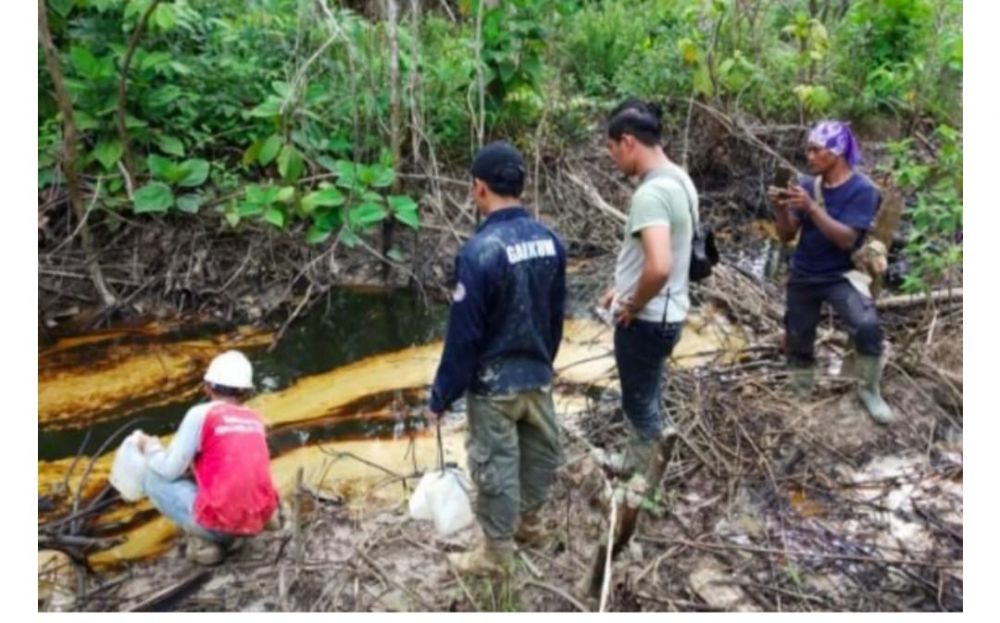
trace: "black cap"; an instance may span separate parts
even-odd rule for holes
[[[485,146],[479,151],[473,161],[470,172],[473,177],[481,180],[489,186],[492,191],[503,196],[520,196],[523,189],[525,177],[525,170],[523,158],[518,150],[510,144],[504,141],[496,141]]]

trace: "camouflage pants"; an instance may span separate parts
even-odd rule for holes
[[[503,396],[481,396],[469,394],[467,398],[469,431],[467,446],[469,469],[477,488],[474,510],[486,536],[493,540],[512,540],[521,513],[537,511],[545,502],[556,471],[564,460],[550,387]]]

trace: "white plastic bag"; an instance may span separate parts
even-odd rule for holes
[[[146,458],[140,450],[137,442],[142,431],[136,430],[124,440],[115,455],[109,479],[110,483],[120,494],[124,500],[132,502],[137,501],[144,496],[143,482],[147,465]]]
[[[440,476],[440,472],[429,472],[424,474],[410,498],[408,504],[410,517],[419,520],[431,520],[433,516],[427,497],[427,492],[435,476]]]
[[[410,516],[416,519],[432,519],[438,536],[445,537],[471,524],[474,518],[468,493],[472,485],[460,470],[453,468],[447,468],[443,471],[428,472],[422,478],[409,501]]]

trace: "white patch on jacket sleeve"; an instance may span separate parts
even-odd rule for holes
[[[459,282],[456,287],[453,294],[453,302],[460,302],[464,300],[466,296],[466,290],[463,283]]]

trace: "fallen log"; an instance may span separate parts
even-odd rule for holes
[[[963,288],[954,288],[943,290],[937,290],[926,294],[904,295],[891,296],[877,301],[876,306],[879,310],[904,308],[929,303],[952,302],[959,302],[963,300]]]
[[[671,430],[662,438],[648,465],[645,474],[636,474],[628,483],[617,521],[613,512],[611,530],[614,536],[609,540],[609,544],[599,544],[595,551],[589,573],[579,587],[587,590],[591,596],[596,597],[601,594],[604,603],[603,589],[610,560],[614,559],[630,541],[637,528],[643,502],[659,488],[669,460],[679,436]]]

